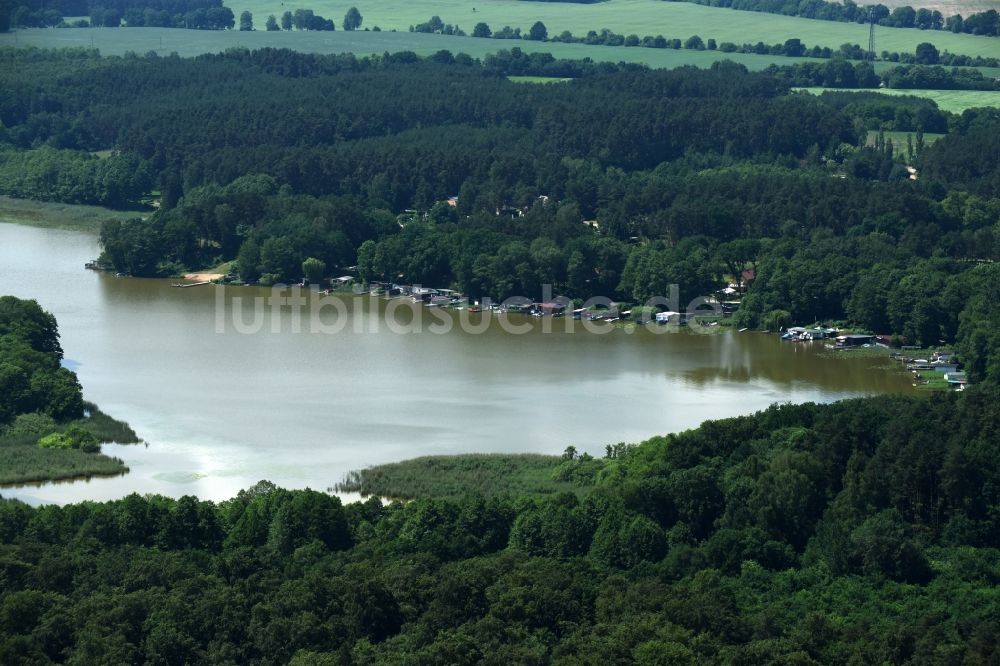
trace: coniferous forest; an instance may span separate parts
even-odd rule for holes
[[[767,328],[832,319],[918,345],[953,344],[974,385],[961,393],[860,398],[828,405],[783,405],[633,445],[611,445],[602,460],[567,452],[556,473],[570,492],[423,497],[407,502],[347,504],[323,492],[280,489],[265,481],[224,502],[132,495],[118,501],[37,507],[0,500],[0,663],[7,664],[608,664],[988,664],[1000,661],[1000,456],[1000,315],[994,295],[1000,239],[1000,111],[982,108],[951,115],[923,98],[831,90],[818,95],[792,91],[807,73],[801,66],[754,73],[732,63],[667,71],[524,55],[516,49],[480,61],[443,51],[425,59],[408,52],[366,58],[239,50],[191,59],[150,55],[107,59],[85,51],[0,50],[0,193],[144,211],[102,228],[103,261],[133,276],[164,276],[232,260],[240,280],[265,284],[298,280],[309,257],[334,270],[356,265],[361,278],[452,286],[476,297],[538,296],[544,283],[575,299],[598,295],[638,304],[678,284],[687,297],[713,293],[746,270],[754,272],[735,317],[739,326]],[[0,302],[0,380],[22,392],[0,404],[0,426],[42,418],[65,425],[85,408],[75,376],[60,369],[55,320],[36,306],[11,299]],[[834,60],[811,73],[855,82],[875,76],[867,66]],[[573,79],[544,85],[513,83],[519,73]]]

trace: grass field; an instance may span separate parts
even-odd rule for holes
[[[382,465],[351,473],[348,478],[333,488],[340,492],[358,492],[364,495],[400,499],[411,499],[421,497],[454,497],[472,493],[490,496],[506,494],[515,495],[541,495],[559,492],[581,492],[587,488],[577,483],[553,480],[553,474],[563,461],[560,457],[534,454],[468,454],[449,456],[428,456],[390,464]]]
[[[914,95],[931,99],[936,102],[940,109],[955,113],[960,113],[966,109],[978,107],[1000,107],[1000,91],[960,91],[938,90],[911,90],[881,89],[877,92],[890,95]]]
[[[885,139],[892,142],[897,149],[904,148],[907,144],[908,138],[915,143],[916,139],[916,132],[887,131],[882,133]],[[923,138],[925,145],[930,145],[947,135],[935,133],[924,133]],[[866,140],[866,145],[870,146],[874,146],[878,136],[878,132],[873,132],[869,131]]]
[[[152,50],[164,56],[176,51],[180,56],[193,56],[205,53],[216,53],[232,47],[261,48],[270,47],[317,53],[352,53],[366,55],[407,50],[426,56],[443,49],[479,58],[502,49],[518,47],[527,52],[551,52],[556,58],[575,59],[589,58],[599,61],[643,63],[655,68],[670,68],[686,65],[706,67],[719,60],[728,59],[742,64],[755,71],[775,63],[784,64],[795,62],[792,58],[743,54],[725,54],[715,51],[701,51],[595,46],[577,44],[543,43],[520,40],[508,41],[400,32],[269,32],[210,31],[152,28],[51,29],[27,29],[12,33],[0,34],[0,47],[18,44],[49,48],[74,47],[96,47],[105,55],[121,55],[128,51],[143,54]]]
[[[928,98],[934,101],[940,109],[954,113],[960,113],[969,108],[984,107],[995,107],[1000,108],[1000,91],[909,90],[893,89],[884,89],[872,90],[867,91],[890,95],[909,95]],[[802,90],[816,94],[821,94],[826,88],[800,88]]]
[[[772,64],[789,64],[801,61],[826,62],[822,60],[704,51],[597,46],[578,44],[544,43],[521,40],[509,41],[410,33],[374,32],[271,32],[207,31],[155,28],[50,29],[23,29],[15,33],[0,33],[0,46],[27,45],[45,48],[78,47],[96,47],[105,55],[120,55],[130,51],[141,54],[152,50],[164,56],[174,52],[186,57],[207,53],[216,53],[233,47],[258,48],[270,47],[317,53],[336,53],[351,52],[361,56],[408,50],[426,56],[443,49],[479,58],[502,49],[519,48],[526,52],[545,52],[564,59],[590,59],[598,61],[642,63],[655,68],[670,68],[688,65],[707,67],[717,61],[727,59],[742,64],[752,70],[761,70]],[[1000,76],[1000,69],[981,68],[986,75]],[[894,64],[877,62],[876,69],[881,72]]]
[[[19,199],[0,195],[0,222],[23,224],[44,227],[98,232],[105,219],[128,219],[149,214],[148,212],[118,211],[100,207],[67,204]]]
[[[997,2],[993,0],[883,0],[882,4],[890,8],[906,5],[911,6],[915,9],[923,8],[940,11],[944,17],[959,14],[966,17],[970,14],[985,11],[989,9],[997,9]]]
[[[511,0],[359,0],[343,3],[326,0],[302,0],[281,2],[277,0],[230,0],[224,3],[238,16],[242,10],[250,10],[260,28],[271,12],[278,16],[284,11],[299,8],[310,8],[340,25],[347,7],[354,3],[365,18],[362,26],[405,31],[412,25],[424,22],[436,14],[446,23],[458,25],[470,33],[477,22],[486,22],[494,31],[506,25],[521,27],[524,33],[539,19],[546,25],[550,36],[568,30],[580,37],[590,30],[610,29],[618,33],[686,38],[692,35],[737,43],[762,41],[773,44],[795,36],[810,46],[817,44],[836,48],[845,43],[868,44],[868,29],[866,25],[822,21],[656,0],[614,0],[588,5]],[[963,54],[1000,57],[1000,41],[996,38],[907,29],[881,28],[876,30],[876,51],[913,52],[917,44],[930,40],[940,49]]]

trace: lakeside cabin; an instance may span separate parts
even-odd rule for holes
[[[870,345],[875,344],[876,336],[864,334],[847,334],[836,337],[836,346],[839,348],[845,348],[858,347],[866,345]]]
[[[423,287],[413,287],[410,292],[411,298],[414,303],[420,302],[429,303],[433,297],[439,295],[439,291],[435,289]]]
[[[566,310],[566,304],[557,302],[546,302],[542,303],[538,303],[536,309],[544,315],[556,316],[560,316],[564,314]]]
[[[781,337],[782,340],[799,341],[808,341],[825,339],[835,331],[831,329],[796,327],[789,327]]]
[[[685,325],[688,323],[688,317],[687,313],[671,311],[665,311],[655,314],[655,321],[659,324]]]

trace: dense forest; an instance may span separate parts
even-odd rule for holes
[[[996,387],[983,385],[960,394],[859,399],[828,405],[776,406],[756,415],[706,423],[696,430],[609,449],[607,460],[571,458],[564,464],[585,466],[580,493],[423,499],[385,505],[376,500],[344,506],[337,498],[315,491],[286,491],[263,482],[222,503],[134,495],[112,502],[35,508],[0,500],[0,659],[3,663],[436,664],[704,664],[993,663],[999,656],[1000,527],[996,511],[1000,481],[995,438],[999,399]]]
[[[10,296],[1,296],[0,301],[0,393],[5,397],[0,406],[0,426],[7,426],[19,415],[36,412],[43,413],[57,420],[68,420],[83,416],[83,403],[81,389],[74,373],[60,366],[62,354],[55,317],[43,310],[33,301],[23,301]]]

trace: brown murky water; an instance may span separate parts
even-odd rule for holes
[[[254,297],[267,298],[268,290],[231,287],[171,288],[173,281],[121,278],[84,270],[83,263],[99,254],[96,237],[84,233],[0,224],[0,293],[35,299],[58,317],[68,364],[78,373],[88,399],[132,425],[149,446],[105,446],[105,452],[123,458],[132,470],[123,477],[0,490],[32,502],[115,498],[134,491],[223,499],[264,477],[286,487],[328,488],[350,469],[422,455],[468,452],[561,452],[568,444],[600,456],[605,445],[694,427],[704,420],[750,413],[776,402],[830,401],[852,396],[910,390],[907,377],[879,369],[871,358],[831,359],[820,355],[823,346],[783,343],[774,335],[729,332],[711,335],[653,333],[642,329],[593,333],[565,319],[493,318],[487,326],[463,312],[416,310],[422,320],[398,330],[415,316],[414,306],[366,297],[345,297],[340,306],[306,307],[296,316],[290,307],[259,306],[260,331],[247,333],[255,317]],[[481,332],[463,331],[460,317],[485,329]],[[516,324],[529,330],[521,335],[504,330]]]

